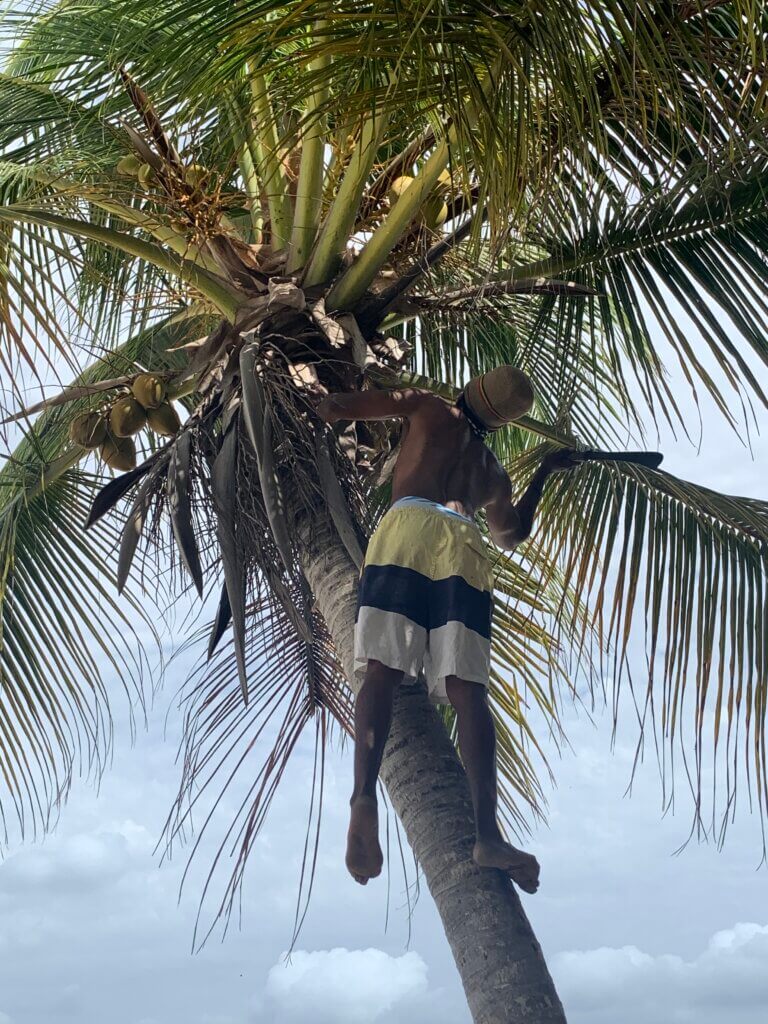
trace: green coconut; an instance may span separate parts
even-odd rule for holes
[[[126,177],[137,177],[142,165],[140,160],[132,153],[121,158],[118,162],[115,169],[118,175]]]
[[[391,205],[394,205],[399,198],[406,190],[415,179],[409,176],[402,176],[393,180],[389,187],[388,194],[388,198]]]
[[[137,454],[135,444],[131,437],[119,437],[109,434],[100,449],[100,455],[106,465],[115,470],[127,471],[137,467]]]
[[[147,416],[145,409],[135,398],[128,396],[116,399],[111,408],[109,418],[109,425],[111,433],[118,437],[127,437],[136,433],[146,426]]]
[[[87,449],[94,449],[99,447],[105,439],[107,434],[107,426],[105,418],[98,412],[86,412],[75,417],[71,422],[69,428],[69,438],[76,444]]]
[[[202,187],[206,182],[209,176],[208,170],[200,164],[194,164],[185,170],[184,176],[186,183],[191,187],[195,188]]]
[[[168,402],[164,402],[156,408],[152,409],[148,409],[146,414],[149,427],[157,433],[164,436],[172,436],[176,434],[181,426],[181,422],[177,413],[173,406]]]
[[[425,225],[430,229],[434,229],[440,226],[446,221],[448,214],[448,207],[440,193],[433,193],[428,196],[420,210],[420,218]]]
[[[136,376],[132,386],[132,392],[135,399],[146,409],[157,408],[165,397],[167,389],[164,381],[155,375],[147,373]]]
[[[155,171],[149,163],[143,163],[138,170],[138,180],[140,185],[146,189],[149,189],[156,178]]]

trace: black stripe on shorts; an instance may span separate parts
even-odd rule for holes
[[[490,639],[492,607],[492,595],[487,591],[482,591],[470,585],[463,577],[456,575],[436,581],[412,569],[393,565],[367,565],[362,574],[358,595],[358,607],[367,606],[403,615],[418,625],[428,630],[436,629],[451,621],[460,622],[486,639]]]

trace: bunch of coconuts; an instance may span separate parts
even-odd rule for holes
[[[449,171],[444,170],[439,176],[435,185],[426,197],[418,213],[417,218],[420,224],[430,230],[434,231],[446,221],[449,212],[446,198],[452,183],[452,177]],[[389,187],[388,197],[391,208],[415,179],[409,176],[400,176],[392,181]]]
[[[173,406],[167,399],[167,385],[163,379],[150,373],[142,373],[135,378],[129,390],[121,393],[108,405],[97,411],[86,412],[74,418],[70,424],[69,433],[70,440],[82,447],[90,450],[99,449],[100,456],[106,465],[115,470],[126,471],[135,468],[138,454],[132,437],[146,427],[163,436],[174,436],[180,427],[180,420]]]
[[[157,180],[157,175],[153,167],[148,163],[143,163],[136,155],[130,154],[120,159],[114,168],[118,176],[136,178],[140,186],[146,191],[150,190]],[[204,187],[208,180],[209,174],[205,167],[194,163],[184,171],[184,179],[187,185],[194,189]]]

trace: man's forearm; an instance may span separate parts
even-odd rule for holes
[[[514,506],[518,518],[520,535],[517,542],[527,539],[531,533],[536,512],[547,480],[551,474],[551,470],[546,463],[542,463],[534,474],[528,486],[520,499]]]
[[[335,393],[325,397],[317,407],[317,413],[325,422],[333,423],[339,420],[374,420],[406,416],[413,412],[421,397],[420,393],[412,389],[392,392],[369,389],[371,390]]]

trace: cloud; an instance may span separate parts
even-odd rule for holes
[[[130,820],[110,825],[101,825],[90,831],[65,835],[55,834],[39,845],[23,846],[5,860],[0,878],[0,893],[12,893],[18,896],[28,890],[40,891],[41,886],[61,892],[62,887],[77,889],[106,885],[129,869],[136,856],[151,848],[150,837],[145,829]]]
[[[14,1024],[10,1016],[1,1011],[0,1012],[0,1024]]]
[[[265,987],[263,1012],[257,1012],[256,1021],[269,1021],[273,1024],[298,1024],[310,1019],[317,1024],[371,1024],[382,1019],[394,1006],[427,993],[427,965],[416,952],[408,952],[398,957],[391,956],[379,949],[349,950],[342,947],[329,950],[295,951],[287,963],[280,962],[270,969]]]
[[[691,961],[671,954],[650,955],[633,946],[564,952],[552,958],[552,970],[571,1024],[610,1024],[619,1019],[625,1024],[694,1024],[719,1024],[726,1019],[731,1024],[763,1024],[768,1000],[768,925],[738,923],[731,928],[714,934],[703,952]]]

